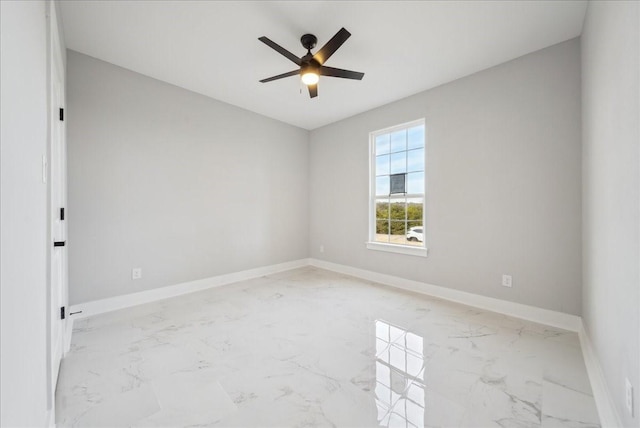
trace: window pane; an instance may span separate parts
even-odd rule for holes
[[[424,127],[425,126],[421,125],[408,129],[408,149],[420,148],[424,147]]]
[[[407,222],[407,228],[408,231],[412,231],[416,233],[423,233],[424,229],[422,223],[422,221],[415,220],[411,220]]]
[[[398,244],[406,244],[406,221],[401,221],[391,220],[389,225],[390,227],[390,242]]]
[[[424,244],[423,213],[424,205],[423,198],[409,198],[407,201],[407,227],[406,244],[409,245],[422,247]]]
[[[401,174],[396,174],[389,176],[390,180],[390,194],[407,194],[406,185],[406,173]]]
[[[392,200],[392,203],[390,205],[390,218],[393,220],[400,220],[404,221],[406,218],[406,206],[405,199],[401,199],[399,200]]]
[[[376,155],[380,155],[389,153],[390,149],[390,135],[388,134],[384,134],[376,137],[375,141],[376,145],[375,151]]]
[[[424,238],[424,229],[422,223],[422,219],[418,220],[411,220],[407,222],[407,244],[417,246],[423,246]],[[416,212],[418,212],[412,215],[414,216],[422,215],[422,204],[415,204]],[[408,212],[411,213],[412,207],[411,204],[408,208]]]
[[[376,242],[389,242],[389,235],[388,237],[389,229],[389,221],[387,220],[377,220],[376,223],[376,233],[375,238],[374,238]]]
[[[422,241],[421,241],[415,236],[416,234],[414,231],[408,230],[405,244],[411,246],[418,247],[422,247],[424,246]]]
[[[380,220],[389,218],[389,201],[387,200],[382,199],[376,201],[376,219]]]
[[[374,238],[376,242],[388,242],[389,224],[389,200],[376,200],[376,234],[375,238]]]
[[[424,171],[424,165],[425,157],[424,159],[425,154],[424,149],[419,149],[415,150],[411,150],[407,152],[408,162],[408,172],[417,171]]]
[[[403,173],[407,172],[406,157],[406,152],[398,152],[400,153],[395,153],[391,155],[391,168],[390,173],[393,174],[399,173]]]
[[[407,193],[412,194],[419,194],[424,193],[424,172],[418,172],[416,173],[412,173],[408,174],[408,178]]]
[[[388,155],[384,155],[380,156],[376,156],[376,176],[384,175],[389,174],[390,156]]]
[[[407,200],[407,219],[410,221],[418,221],[421,225],[423,218],[423,203],[422,198],[411,198]],[[417,224],[413,224],[412,226],[417,226]]]
[[[402,130],[400,131],[396,131],[391,134],[391,153],[395,152],[402,151],[406,150],[407,145],[406,144],[406,136],[407,130]]]
[[[376,196],[388,196],[390,192],[390,176],[386,175],[387,176],[376,177],[376,193],[375,191]]]

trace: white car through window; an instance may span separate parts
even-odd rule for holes
[[[406,237],[408,241],[418,241],[423,242],[423,227],[421,226],[417,226],[415,227],[411,227],[408,232],[407,231]]]

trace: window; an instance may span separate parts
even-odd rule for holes
[[[370,133],[370,168],[371,172],[370,183],[370,234],[367,248],[372,249],[426,256],[424,225],[425,217],[425,127],[424,120],[419,120]]]

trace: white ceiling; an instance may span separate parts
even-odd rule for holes
[[[425,90],[580,35],[587,4],[583,1],[267,1],[109,1],[62,1],[63,27],[68,48],[137,72],[306,129],[313,129]],[[351,38],[326,62],[328,66],[366,72],[362,82],[321,76],[318,98],[311,99],[297,76],[263,84],[258,80],[296,69],[296,65],[256,39],[261,36],[267,37],[299,56],[306,53],[299,40],[301,35],[308,32],[318,36],[317,50],[342,27],[352,32]]]

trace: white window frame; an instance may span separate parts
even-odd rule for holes
[[[427,187],[426,189],[427,175],[426,155],[427,151],[427,133],[425,119],[423,118],[371,132],[369,136],[369,236],[366,245],[367,249],[381,251],[425,257],[428,255],[428,249],[426,245],[426,203]],[[399,130],[414,127],[419,125],[424,126],[425,132],[424,151],[425,155],[424,188],[424,193],[420,194],[406,194],[402,196],[407,198],[416,197],[423,197],[423,216],[422,220],[423,232],[423,246],[412,246],[399,244],[375,242],[376,218],[376,193],[375,189],[376,177],[376,163],[375,138],[380,135],[390,133]]]

